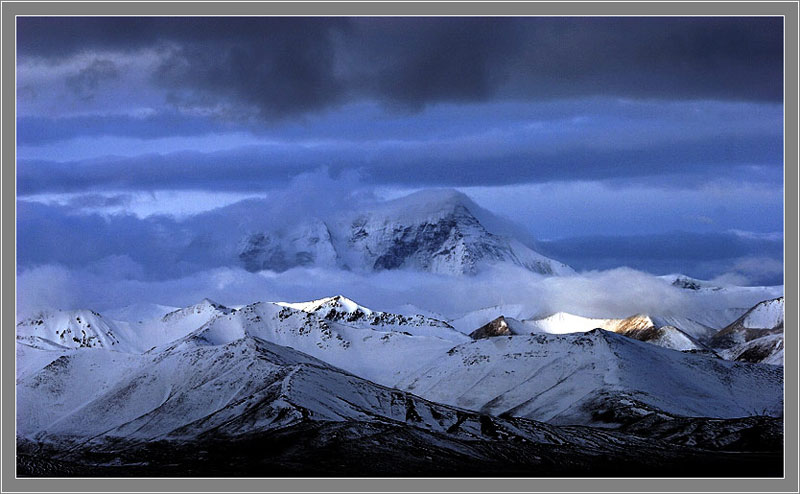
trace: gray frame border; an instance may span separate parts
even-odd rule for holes
[[[0,492],[270,492],[646,492],[799,492],[798,467],[798,323],[798,218],[800,211],[798,192],[798,4],[794,1],[753,2],[517,2],[333,2],[32,2],[2,1],[2,132],[0,185],[2,225],[0,260],[2,310],[0,316],[2,351],[2,399]],[[258,15],[271,16],[294,15],[334,16],[515,16],[519,15],[630,16],[784,16],[785,41],[784,104],[784,261],[787,328],[795,328],[786,333],[785,400],[785,477],[781,479],[553,479],[549,478],[487,479],[483,478],[299,479],[276,478],[266,479],[15,479],[14,410],[14,337],[9,328],[15,327],[16,176],[15,171],[15,15],[158,15],[171,16],[194,15]]]

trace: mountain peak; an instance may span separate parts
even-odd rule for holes
[[[466,218],[473,218],[476,223],[480,223],[480,218],[488,216],[484,210],[463,193],[452,189],[425,189],[381,203],[370,210],[365,212],[360,216],[381,217],[393,223],[400,223],[407,224],[419,221],[429,221],[451,215],[456,212],[460,212]]]
[[[278,272],[301,266],[336,266],[348,269],[370,271],[405,269],[455,275],[473,275],[489,265],[505,264],[518,266],[545,275],[571,274],[572,269],[533,250],[519,239],[528,235],[520,228],[480,207],[462,192],[450,189],[432,189],[420,191],[342,216],[326,224],[320,222],[318,229],[299,226],[286,238],[278,232],[252,232],[241,243],[239,259],[249,271],[272,270]]]
[[[508,320],[502,315],[475,330],[469,336],[474,340],[499,336],[509,336],[519,334],[519,332],[514,330],[513,327],[517,321],[512,320]]]
[[[341,294],[337,295],[309,301],[295,303],[279,302],[276,304],[310,313],[316,312],[324,308],[333,308],[338,309],[344,312],[351,313],[359,310],[367,315],[373,312]]]
[[[401,205],[405,207],[426,206],[443,206],[450,205],[454,206],[459,205],[468,207],[477,205],[465,194],[455,189],[423,189],[393,200],[387,201],[385,205]]]
[[[164,322],[192,315],[193,314],[199,314],[211,312],[218,312],[224,314],[230,314],[233,310],[208,298],[205,298],[196,304],[175,310],[164,315],[161,319]]]

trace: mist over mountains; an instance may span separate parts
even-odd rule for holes
[[[18,275],[21,311],[40,306],[107,309],[138,302],[163,303],[180,306],[210,296],[227,303],[244,303],[267,295],[274,300],[301,300],[327,296],[331,293],[348,293],[374,306],[394,308],[399,299],[424,306],[426,300],[435,300],[427,310],[456,311],[470,309],[435,295],[448,285],[448,264],[421,266],[418,261],[440,251],[452,229],[442,229],[442,242],[427,242],[430,252],[414,248],[407,255],[395,256],[414,241],[407,232],[402,243],[384,242],[382,254],[365,254],[377,245],[353,242],[353,221],[373,217],[382,221],[417,201],[417,218],[403,225],[419,224],[419,235],[429,235],[421,226],[427,217],[437,225],[444,205],[463,204],[492,241],[467,248],[469,256],[489,247],[502,257],[518,259],[510,264],[485,263],[456,269],[472,275],[447,288],[486,305],[539,301],[547,305],[552,298],[573,298],[572,308],[589,315],[596,307],[590,301],[597,297],[604,310],[627,304],[616,316],[647,310],[649,297],[624,297],[625,286],[651,286],[651,293],[659,293],[660,284],[648,281],[648,275],[621,267],[631,265],[660,274],[697,271],[719,275],[721,283],[774,285],[782,283],[782,236],[749,237],[736,233],[715,236],[693,235],[694,243],[686,244],[686,234],[654,236],[655,249],[644,236],[632,241],[593,239],[570,241],[539,240],[523,225],[490,212],[461,193],[445,190],[424,192],[407,199],[381,200],[373,189],[360,187],[357,177],[332,178],[324,173],[296,180],[292,186],[261,199],[249,199],[183,217],[92,212],[66,205],[19,200],[18,205],[19,226]],[[520,273],[504,273],[531,261],[530,250],[574,267],[580,275],[556,282],[537,279],[537,270],[522,268]],[[375,269],[380,255],[393,254],[391,269]],[[561,289],[589,290],[588,297],[559,296]],[[332,237],[311,247],[299,244],[328,236]],[[724,248],[729,252],[714,260],[707,256]],[[652,297],[670,305],[674,296]],[[747,300],[737,305],[746,306],[757,301]],[[482,290],[480,285],[493,286],[495,290]]]

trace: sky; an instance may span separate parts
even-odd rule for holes
[[[30,280],[29,299],[57,289],[41,287],[42,273],[61,273],[65,291],[85,290],[88,275],[96,282],[172,283],[201,275],[209,287],[223,263],[187,271],[175,270],[174,234],[202,237],[204,222],[248,204],[296,203],[295,214],[352,205],[355,198],[385,199],[427,188],[456,188],[485,208],[517,223],[537,239],[537,249],[582,271],[629,269],[660,275],[673,272],[752,285],[774,285],[783,283],[783,27],[781,18],[201,18],[18,17],[17,22],[17,132],[18,280]],[[93,303],[97,293],[72,301],[55,292],[41,303]],[[262,279],[241,282],[256,291],[264,289]]]

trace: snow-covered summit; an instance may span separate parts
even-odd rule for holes
[[[302,311],[316,316],[327,321],[338,322],[349,326],[387,331],[395,331],[418,336],[434,336],[460,342],[464,340],[460,334],[444,321],[419,314],[408,315],[372,310],[342,295],[334,296],[307,302],[295,303],[277,302],[278,305]]]
[[[784,318],[784,296],[759,302],[734,322],[721,330],[712,337],[712,343],[718,348],[728,348],[734,345],[743,343],[765,335],[783,332]]]
[[[175,310],[166,314],[162,317],[162,321],[167,322],[199,315],[218,314],[228,314],[235,310],[224,306],[208,298],[204,298],[203,300],[196,304],[183,308]]]
[[[474,339],[479,339],[504,336],[527,334],[531,331],[520,321],[513,318],[501,315],[497,318],[484,325],[472,332],[469,336]]]
[[[335,296],[304,302],[293,303],[287,302],[277,302],[278,305],[289,307],[306,312],[312,313],[316,313],[325,309],[339,311],[351,314],[355,314],[360,313],[368,316],[372,314],[372,310],[360,305],[352,300],[342,295],[335,295]]]
[[[759,329],[775,329],[783,326],[784,322],[785,301],[784,297],[779,297],[775,299],[762,301],[747,312],[742,319],[742,324],[744,328]]]
[[[624,318],[589,318],[565,312],[557,312],[546,317],[522,321],[529,333],[563,334],[587,332],[597,329],[601,329],[666,348],[683,351],[709,350],[699,340],[673,324],[675,320],[666,320],[645,314],[637,314]]]
[[[724,349],[722,355],[727,358],[743,361],[771,363],[777,365],[783,365],[784,339],[784,296],[773,299],[765,300],[757,304],[735,321],[715,334],[711,339],[711,343],[717,348]]]
[[[572,273],[571,268],[534,251],[515,239],[495,234],[487,229],[492,214],[480,208],[462,194],[450,191],[441,192],[423,191],[391,202],[377,209],[356,215],[346,232],[347,244],[356,254],[350,261],[357,265],[369,267],[373,270],[410,269],[446,274],[471,275],[492,264],[508,264],[522,267],[541,274],[556,275]]]
[[[513,236],[510,223],[483,209],[462,193],[450,190],[426,190],[324,221],[316,218],[310,222],[296,225],[291,232],[252,232],[242,241],[239,257],[245,268],[252,271],[264,270],[283,271],[299,266],[334,266],[361,271],[407,269],[454,275],[474,274],[491,265],[509,264],[547,275],[560,275],[574,272],[567,265],[543,256]]]

